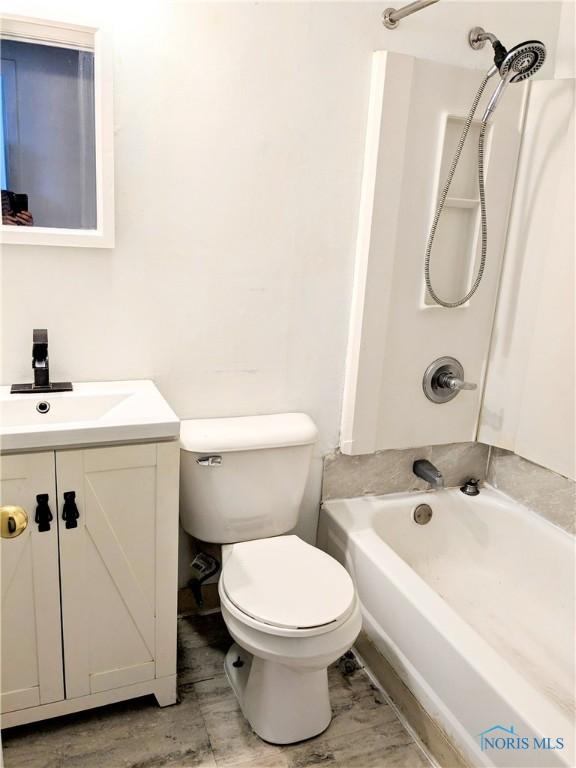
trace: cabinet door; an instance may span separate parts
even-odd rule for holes
[[[17,538],[2,538],[0,547],[2,584],[1,629],[2,712],[8,712],[64,699],[58,557],[58,538],[56,506],[54,452],[19,455],[10,455],[1,457],[0,482],[0,505],[22,506],[28,516],[28,525]],[[37,496],[45,494],[54,519],[40,526],[35,520],[38,505]]]
[[[63,634],[67,698],[73,698],[155,678],[155,611],[157,468],[157,445],[141,445],[62,451],[56,452],[61,569]]]

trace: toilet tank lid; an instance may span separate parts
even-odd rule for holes
[[[284,413],[280,414],[223,418],[185,420],[181,422],[180,439],[181,448],[187,451],[202,453],[215,453],[306,445],[314,443],[317,437],[317,429],[311,418],[303,413]]]

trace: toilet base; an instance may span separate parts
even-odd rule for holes
[[[289,744],[311,738],[323,732],[329,726],[332,716],[328,688],[327,669],[302,671],[256,657],[234,643],[227,653],[224,666],[227,678],[238,700],[243,713],[257,735],[266,741],[275,744]]]

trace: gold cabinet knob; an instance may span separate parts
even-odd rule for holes
[[[0,533],[2,538],[8,539],[18,537],[26,528],[28,524],[28,516],[25,510],[19,506],[8,505],[0,507]]]

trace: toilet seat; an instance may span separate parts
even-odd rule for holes
[[[353,582],[346,570],[335,559],[293,535],[244,542],[226,547],[220,586],[221,595],[229,604],[229,609],[252,626],[266,632],[291,636],[322,634],[335,628],[350,615],[356,603]]]

